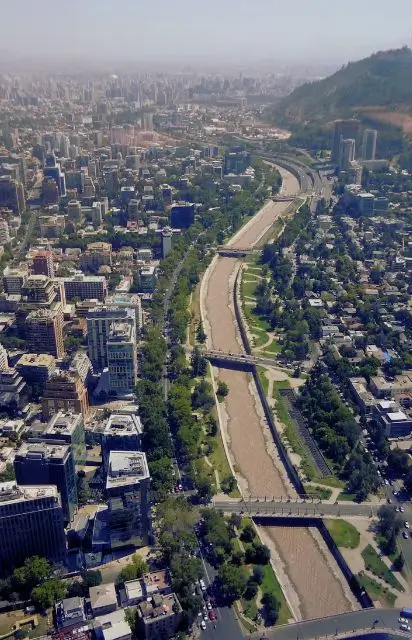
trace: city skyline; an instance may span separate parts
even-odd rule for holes
[[[71,61],[74,66],[90,64],[97,61],[107,63],[132,62],[137,65],[186,63],[186,65],[226,63],[238,64],[266,62],[314,64],[325,60],[332,66],[368,55],[377,50],[402,46],[411,42],[411,35],[404,26],[412,21],[412,4],[406,0],[397,0],[394,4],[397,10],[387,11],[387,4],[380,0],[375,1],[372,12],[367,4],[348,0],[345,5],[333,6],[325,0],[308,3],[301,0],[289,5],[267,0],[258,0],[254,3],[231,0],[222,3],[212,0],[200,10],[186,0],[178,0],[172,4],[159,0],[151,4],[138,5],[129,0],[90,0],[86,3],[75,0],[71,3],[69,16],[65,5],[56,4],[50,13],[39,12],[39,5],[25,0],[17,0],[2,7],[3,24],[18,26],[18,39],[14,28],[6,29],[2,39],[3,67],[10,60],[56,63],[60,60]]]

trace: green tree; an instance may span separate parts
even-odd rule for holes
[[[28,594],[35,587],[41,583],[45,582],[51,575],[51,566],[47,559],[37,556],[33,556],[26,559],[22,567],[15,569],[12,575],[12,584],[17,591],[22,594]]]
[[[41,610],[45,610],[50,607],[58,601],[65,597],[66,591],[66,586],[64,582],[55,578],[48,579],[42,584],[34,588],[31,593],[31,599],[36,607]]]
[[[229,392],[229,390],[228,385],[224,382],[219,380],[218,382],[217,389],[217,393],[218,397],[222,398],[227,396]]]
[[[248,581],[246,569],[243,567],[239,567],[229,563],[224,563],[219,570],[219,578],[221,582],[223,592],[226,598],[233,601],[241,597],[245,590]]]
[[[204,344],[206,341],[207,336],[204,330],[202,321],[200,321],[197,327],[196,333],[196,337],[199,343]]]
[[[82,577],[84,584],[88,587],[99,586],[102,582],[102,575],[100,571],[101,570],[89,570],[87,571],[82,573]]]
[[[265,616],[266,622],[270,625],[274,625],[278,618],[280,603],[272,593],[265,593],[262,599],[264,606]]]
[[[247,523],[244,528],[241,534],[241,540],[245,541],[246,542],[251,542],[255,539],[256,535],[256,531],[252,523]]]

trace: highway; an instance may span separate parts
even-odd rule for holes
[[[350,502],[328,503],[309,499],[291,500],[286,497],[282,498],[263,498],[247,500],[240,499],[238,500],[221,500],[213,499],[213,507],[227,513],[247,514],[253,517],[278,518],[313,518],[317,519],[332,518],[336,519],[341,518],[350,519],[358,517],[367,518],[377,517],[377,512],[380,505],[374,505],[366,503],[359,504]]]
[[[330,635],[336,640],[341,636],[351,637],[356,636],[358,631],[374,634],[380,631],[384,633],[392,632],[400,637],[410,637],[410,634],[405,634],[400,631],[398,622],[399,610],[389,609],[367,609],[320,619],[304,621],[279,627],[254,636],[256,638],[262,638],[269,640],[303,640],[315,638],[319,639]]]

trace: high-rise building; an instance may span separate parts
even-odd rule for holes
[[[130,220],[137,221],[139,217],[139,201],[133,198],[129,200],[128,207],[128,219]]]
[[[107,351],[107,343],[111,324],[115,321],[120,321],[135,317],[133,310],[126,308],[104,306],[91,309],[87,315],[88,354],[93,366],[94,371],[101,371],[108,366]]]
[[[14,481],[0,483],[0,571],[9,573],[16,567],[21,566],[26,559],[35,555],[44,557],[53,562],[65,562],[67,553],[64,525],[64,519],[60,496],[56,486],[19,486]]]
[[[344,120],[336,120],[334,124],[334,131],[332,149],[332,154],[331,159],[337,166],[340,159],[340,148],[341,138],[346,139],[352,139],[356,142],[359,142],[360,126],[361,124],[359,120],[353,119],[348,119]]]
[[[55,485],[60,493],[65,522],[70,522],[78,508],[76,477],[73,456],[69,445],[44,442],[37,443],[23,443],[15,454],[14,467],[17,485]]]
[[[77,273],[70,277],[63,278],[63,283],[65,291],[65,296],[68,301],[78,298],[81,300],[96,299],[100,301],[104,301],[108,291],[106,278],[103,276],[87,276],[82,273]]]
[[[168,256],[172,249],[172,237],[173,235],[171,229],[167,228],[163,228],[162,235],[162,257],[165,258]]]
[[[10,414],[15,415],[27,404],[29,397],[29,391],[25,382],[20,374],[13,368],[8,368],[0,371],[0,405],[4,411],[6,411]]]
[[[43,353],[41,354],[25,353],[18,361],[15,366],[16,369],[25,381],[32,389],[33,393],[37,395],[43,392],[45,384],[54,372],[56,368],[56,360],[52,355]]]
[[[65,175],[61,170],[61,166],[56,160],[55,154],[50,154],[46,156],[45,164],[43,170],[44,178],[54,180],[56,184],[58,192],[59,197],[66,197],[66,188]]]
[[[361,156],[362,160],[375,160],[376,153],[377,137],[378,133],[377,130],[371,129],[365,129],[363,133],[361,152]]]
[[[187,228],[194,223],[195,209],[194,203],[176,203],[171,205],[171,226],[174,228]]]
[[[56,282],[46,275],[36,275],[32,274],[27,279],[21,291],[22,299],[26,302],[36,303],[45,306],[50,307],[53,302],[61,301],[61,297],[59,283],[56,279]]]
[[[65,158],[69,158],[70,142],[69,137],[63,134],[60,138],[60,153],[61,157]]]
[[[86,454],[84,420],[82,414],[59,411],[51,417],[48,423],[36,422],[32,424],[29,442],[42,441],[52,444],[61,444],[70,446],[75,467],[79,467],[85,464]]]
[[[8,358],[7,350],[5,348],[1,343],[0,345],[0,371],[6,371],[9,369]]]
[[[141,450],[143,428],[139,416],[134,414],[120,414],[113,414],[109,417],[103,432],[102,439],[102,455],[104,467],[107,471],[109,459],[109,455],[111,451],[137,451]]]
[[[78,373],[74,372],[57,370],[46,383],[44,393],[41,399],[42,411],[43,420],[49,421],[51,416],[61,411],[68,413],[81,413],[85,421],[87,420],[89,411],[88,395],[87,390]]]
[[[27,317],[25,323],[25,331],[28,350],[34,353],[47,353],[59,359],[64,356],[63,325],[63,314],[61,304],[56,304],[53,309],[39,309],[30,313]]]
[[[114,295],[106,297],[104,306],[110,308],[115,307],[132,310],[134,314],[136,322],[136,335],[140,334],[143,324],[143,319],[141,299],[139,295],[130,293],[115,293]]]
[[[47,250],[36,252],[36,254],[33,257],[33,273],[36,275],[44,275],[50,278],[54,278],[55,272],[54,268],[54,264],[53,253]]]
[[[19,182],[11,177],[6,175],[7,176],[0,176],[0,207],[6,207],[12,209],[15,214],[20,215],[25,211],[26,207],[23,184]]]
[[[349,169],[351,165],[355,158],[355,144],[356,144],[354,139],[341,139],[340,148],[340,152],[338,164],[339,169],[344,171]]]
[[[137,361],[137,349],[135,323],[133,319],[130,318],[126,320],[112,322],[110,329],[107,342],[107,358],[109,374],[109,387],[111,392],[120,393],[131,393],[135,387],[137,383],[138,366]]]

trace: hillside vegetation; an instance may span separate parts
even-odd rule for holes
[[[273,116],[284,122],[304,123],[308,121],[325,121],[352,113],[358,109],[362,111],[366,107],[382,107],[389,111],[411,112],[412,108],[412,52],[407,46],[401,49],[379,52],[367,58],[348,64],[332,75],[319,81],[303,84],[276,105]]]

